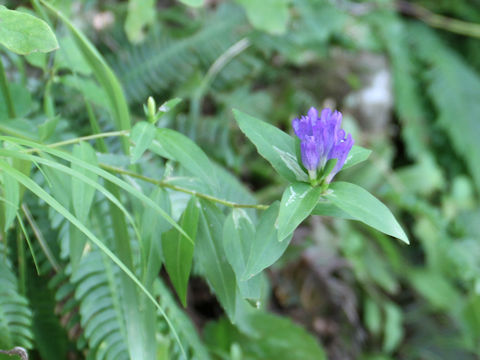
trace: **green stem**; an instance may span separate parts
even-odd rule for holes
[[[89,120],[93,131],[94,135],[100,135],[101,133],[100,127],[94,111],[92,107],[89,102],[85,99],[85,103]],[[96,141],[97,147],[102,153],[107,153],[108,151],[107,147],[103,138],[99,137]]]
[[[130,130],[121,130],[119,131],[115,131],[96,134],[75,138],[51,144],[45,145],[50,148],[55,148],[67,145],[75,144],[80,142],[85,141],[104,138],[111,137],[124,136],[129,134]],[[36,148],[31,148],[25,151],[25,153],[31,153],[40,152],[40,150]]]
[[[421,6],[410,2],[400,0],[396,2],[397,9],[401,12],[415,17],[433,27],[465,36],[480,38],[480,24],[473,23],[451,18],[436,14]]]
[[[10,118],[15,118],[16,116],[14,106],[9,88],[3,63],[0,58],[0,87],[3,94],[7,109],[9,117]]]
[[[104,169],[116,173],[136,178],[156,185],[162,187],[185,193],[214,202],[221,204],[228,207],[235,208],[251,208],[259,210],[265,210],[270,206],[261,204],[256,205],[254,204],[240,204],[211,196],[171,184],[166,181],[158,180],[151,178],[126,170],[108,165],[104,164],[99,165]]]
[[[25,254],[24,243],[23,245],[21,230],[17,228],[16,234],[17,246],[18,270],[19,268],[19,290],[20,294],[25,295],[26,291],[26,271]]]

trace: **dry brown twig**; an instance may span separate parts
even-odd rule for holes
[[[18,356],[23,360],[28,360],[28,355],[27,350],[21,347],[14,347],[13,349],[9,350],[1,350],[0,348],[0,353],[3,354],[5,354],[11,356],[17,355]]]

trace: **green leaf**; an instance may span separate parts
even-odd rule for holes
[[[260,344],[261,351],[264,355],[260,358],[267,359],[289,360],[291,359],[314,360],[326,360],[326,355],[316,339],[301,327],[295,324],[289,319],[275,315],[262,312],[255,312],[250,315],[248,320],[255,333],[252,340],[252,344]]]
[[[385,329],[383,345],[383,350],[388,353],[393,352],[397,348],[401,341],[403,337],[403,327],[402,322],[403,320],[403,316],[402,312],[398,306],[388,302],[385,306]]]
[[[322,189],[319,187],[313,187],[305,183],[293,183],[285,189],[281,201],[278,219],[277,218],[278,234],[278,240],[283,241],[288,235],[292,234],[295,229],[312,211],[322,195]]]
[[[177,97],[169,100],[165,102],[160,106],[158,110],[161,115],[162,113],[162,115],[167,113],[174,109],[182,100],[182,99]]]
[[[58,49],[58,44],[55,35],[46,22],[32,15],[22,12],[8,9],[4,6],[0,6],[0,43],[13,52],[22,55],[29,54],[35,52],[49,52]]]
[[[155,0],[129,0],[128,5],[128,11],[126,20],[124,28],[128,38],[130,42],[136,43],[140,42],[144,39],[145,35],[145,28],[153,23],[155,18]]]
[[[358,146],[353,146],[349,153],[347,158],[342,168],[342,170],[353,166],[366,160],[370,155],[372,151],[368,149]]]
[[[356,218],[347,213],[334,204],[329,199],[322,197],[319,201],[314,208],[312,212],[312,215],[328,216],[333,217],[344,219],[356,220]]]
[[[273,34],[282,34],[286,32],[289,15],[289,0],[235,0],[245,8],[249,20],[255,28],[266,31]]]
[[[242,359],[265,359],[288,360],[294,359],[311,360],[326,360],[326,355],[316,339],[303,328],[295,324],[289,319],[259,311],[255,311],[247,315],[245,320],[248,324],[249,331],[241,332],[224,318],[215,323],[210,323],[205,327],[204,336],[206,342],[210,348],[221,353],[229,353],[234,345],[241,349],[243,355]]]
[[[279,202],[277,201],[270,206],[261,216],[257,226],[255,236],[250,249],[247,265],[241,279],[246,280],[256,275],[279,259],[285,251],[289,244],[291,237],[281,242],[278,241],[278,232],[275,226],[279,211]]]
[[[3,185],[4,207],[5,211],[4,216],[4,231],[6,232],[12,224],[15,219],[18,209],[20,201],[20,188],[18,182],[7,173],[3,173]]]
[[[192,264],[194,249],[194,244],[177,231],[173,229],[163,235],[162,240],[162,245],[166,269],[173,285],[184,307],[186,306],[187,286]],[[189,202],[180,220],[179,224],[190,237],[195,242],[199,219],[200,205],[197,198],[192,197]]]
[[[84,222],[87,220],[94,197],[95,192],[95,188],[81,181],[78,177],[72,176],[72,197],[74,212],[77,217],[80,221]],[[72,155],[94,166],[98,166],[98,163],[95,150],[86,142],[81,142],[73,147]],[[82,167],[72,163],[71,165],[72,169],[91,179],[93,182],[97,182],[98,176]]]
[[[233,110],[235,118],[239,126],[242,131],[256,147],[259,154],[265,158],[274,168],[277,172],[290,182],[301,181],[308,181],[308,177],[298,163],[296,155],[295,142],[293,138],[279,129],[265,122],[250,116],[237,110]]]
[[[181,2],[186,5],[194,7],[198,7],[203,6],[204,0],[178,0]]]
[[[186,136],[176,131],[169,129],[163,128],[161,129],[157,129],[156,138],[152,147],[152,150],[169,158],[177,161],[187,170],[204,181],[214,192],[218,187],[215,174],[216,172],[214,167],[207,156],[202,149]]]
[[[324,196],[335,205],[346,213],[350,215],[355,219],[364,223],[384,233],[397,238],[409,244],[409,239],[391,212],[386,206],[367,191],[357,185],[345,182],[334,182],[329,186],[330,193]]]
[[[131,150],[131,162],[133,163],[137,162],[146,150],[150,145],[155,137],[156,129],[154,125],[144,121],[143,121],[136,124],[133,128],[131,132],[130,138],[135,145]]]
[[[234,319],[235,313],[236,289],[236,282],[235,275],[230,265],[227,260],[222,241],[222,236],[224,216],[218,208],[209,202],[201,200],[200,217],[195,252],[195,258],[197,263],[201,266],[203,274],[214,291],[230,319]]]
[[[223,227],[223,243],[226,256],[235,273],[241,294],[245,298],[258,300],[261,295],[261,279],[258,277],[251,279],[241,279],[244,274],[251,251],[252,244],[255,237],[255,227],[245,210],[241,209],[234,209],[226,220]]]
[[[0,93],[0,120],[2,128],[5,126],[19,129],[22,133],[24,128],[26,133],[34,133],[35,126],[28,122],[24,124],[22,123],[27,121],[19,118],[26,116],[32,110],[33,106],[32,95],[26,86],[18,83],[9,83],[8,87],[10,91],[11,98],[14,100],[13,105],[17,119],[8,119],[8,113],[6,105],[6,101],[2,90]],[[31,128],[34,131],[30,131]]]

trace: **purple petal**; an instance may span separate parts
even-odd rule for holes
[[[312,122],[313,119],[313,123],[317,122],[318,116],[318,112],[316,108],[312,107],[311,107],[308,112],[308,118],[310,118]]]
[[[354,141],[350,133],[348,136],[337,143],[333,149],[332,156],[328,159],[337,159],[335,166],[326,179],[327,183],[330,183],[333,178],[342,168],[344,164],[353,145]]]
[[[315,170],[318,166],[319,162],[319,153],[317,144],[313,136],[307,136],[304,141],[301,142],[301,152],[302,162],[306,169],[311,171]]]

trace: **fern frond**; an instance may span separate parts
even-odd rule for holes
[[[79,304],[79,311],[81,320],[80,324],[84,330],[84,335],[88,342],[91,355],[96,359],[129,359],[123,318],[119,303],[121,302],[115,271],[111,263],[103,257],[99,250],[93,250],[83,257],[76,270],[72,274],[71,281],[76,284],[75,296]]]
[[[110,59],[112,66],[124,87],[127,97],[131,102],[144,101],[149,95],[167,90],[174,84],[177,86],[183,83],[197,71],[205,72],[212,63],[225,51],[242,37],[241,27],[247,25],[241,9],[231,5],[221,6],[213,18],[207,18],[202,29],[191,36],[183,38],[174,38],[162,33],[138,46],[128,48],[115,58]],[[217,84],[224,84],[246,76],[251,70],[254,61],[250,58],[245,58],[243,62],[237,58],[224,68],[217,78]]]
[[[3,258],[0,262],[0,348],[6,350],[10,349],[16,346],[20,346],[26,348],[32,348],[33,336],[31,331],[32,321],[32,314],[27,299],[19,293],[18,284],[16,276],[6,261]]]

